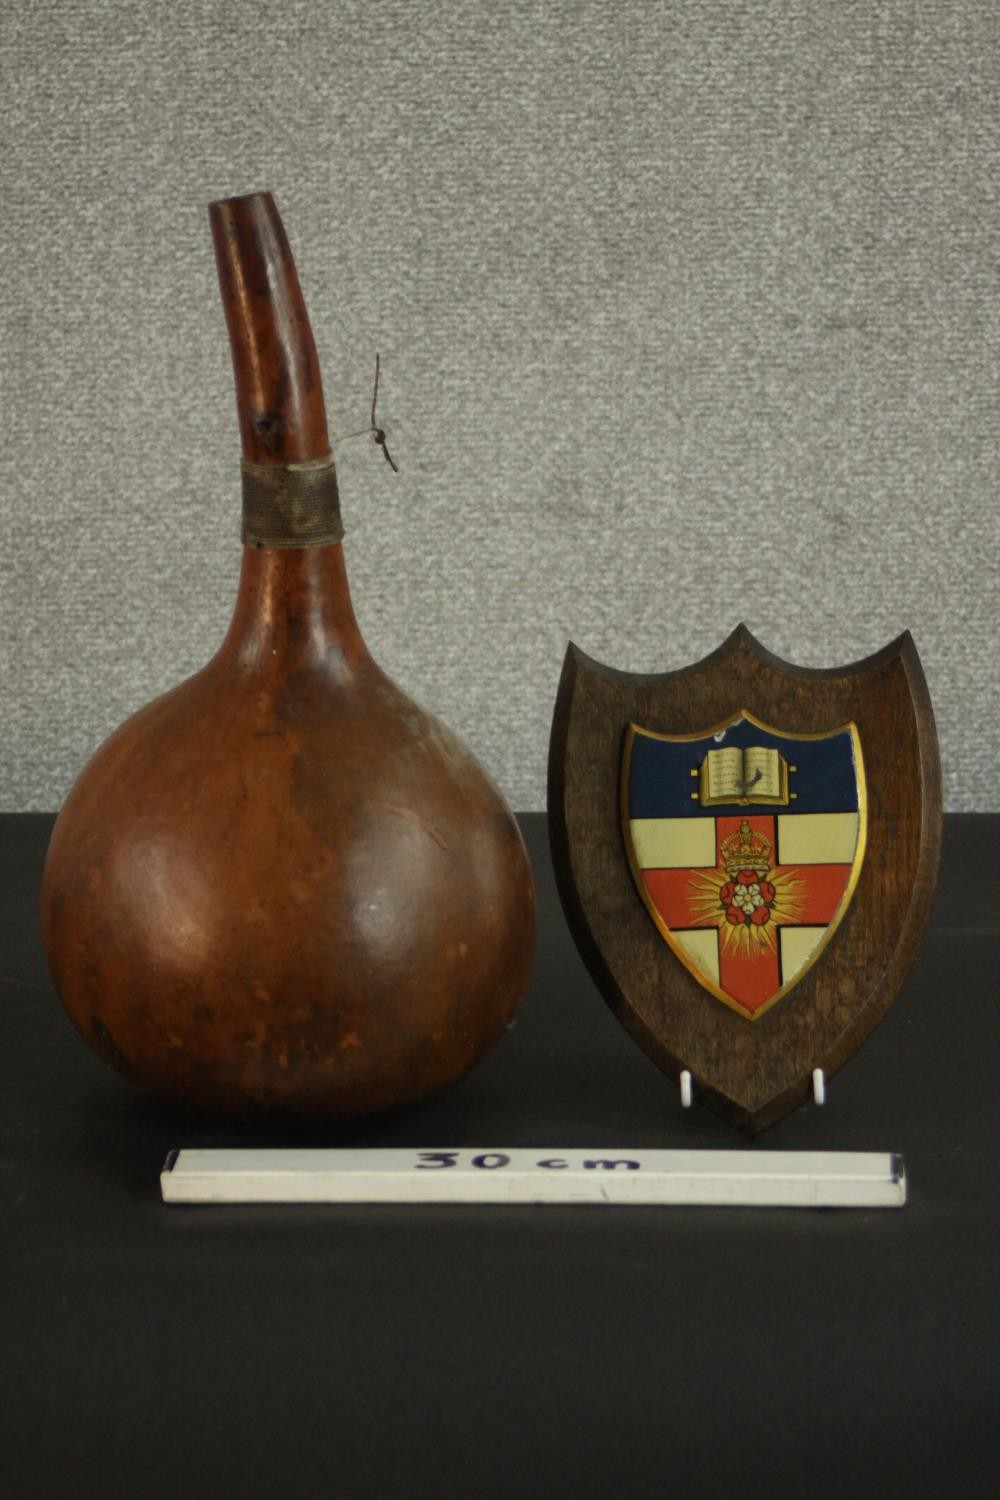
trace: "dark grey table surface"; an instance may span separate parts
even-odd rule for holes
[[[949,817],[941,880],[929,934],[905,988],[878,1032],[831,1084],[826,1108],[804,1107],[753,1147],[701,1108],[682,1114],[676,1092],[633,1045],[599,998],[573,948],[556,899],[540,815],[523,818],[540,888],[540,948],[531,990],[505,1042],[451,1095],[372,1125],[321,1138],[325,1144],[694,1146],[902,1151],[911,1198],[903,1212],[616,1208],[371,1206],[165,1208],[157,1174],[170,1147],[280,1141],[172,1113],[132,1091],[92,1056],[64,1018],[47,977],[38,937],[37,884],[51,819],[29,815],[0,817],[3,1043],[0,1058],[0,1494],[31,1497],[374,1496],[995,1495],[1000,1491],[998,1088],[1000,902],[995,874],[1000,817]]]

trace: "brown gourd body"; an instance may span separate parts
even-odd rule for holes
[[[235,613],[222,647],[202,670],[134,715],[97,751],[74,785],[54,828],[43,881],[43,932],[56,989],[78,1029],[105,1059],[142,1087],[186,1105],[240,1115],[272,1111],[316,1119],[362,1116],[426,1096],[458,1080],[504,1033],[527,982],[534,944],[534,886],[516,822],[493,783],[460,740],[395,687],[369,655],[353,616],[341,543],[298,545],[246,545]],[[321,462],[329,449],[317,359],[287,241],[269,194],[212,204],[211,216],[234,359],[244,458],[257,471]]]

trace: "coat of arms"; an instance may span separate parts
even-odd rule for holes
[[[850,901],[863,860],[866,834],[863,756],[857,729],[853,723],[824,735],[782,734],[743,709],[733,718],[698,735],[668,735],[629,725],[623,758],[622,813],[627,852],[636,887],[655,924],[675,954],[706,989],[745,1018],[756,1019],[790,990],[830,941]]]

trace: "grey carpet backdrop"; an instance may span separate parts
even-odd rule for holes
[[[359,617],[373,652],[398,681],[467,737],[517,807],[542,807],[549,717],[567,639],[622,669],[678,667],[713,649],[741,617],[772,650],[808,665],[847,663],[911,627],[924,661],[938,717],[950,808],[996,808],[997,569],[996,338],[998,31],[996,0],[551,3],[284,0],[280,6],[188,0],[148,7],[105,0],[6,0],[2,32],[3,593],[2,807],[53,808],[93,748],[128,713],[202,664],[221,639],[238,571],[238,444],[229,360],[204,206],[212,198],[268,187],[282,207],[315,326],[334,433],[365,425],[375,349],[384,359],[383,418],[402,472],[396,479],[367,440],[338,446],[350,573]]]

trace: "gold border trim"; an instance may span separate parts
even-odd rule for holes
[[[630,871],[639,896],[671,951],[702,987],[743,1018],[755,1022],[799,984],[823,954],[839,926],[853,897],[860,875],[867,843],[867,783],[860,738],[856,723],[850,721],[822,733],[795,733],[771,726],[744,708],[731,716],[699,732],[688,734],[669,734],[647,730],[631,721],[627,728],[620,775],[619,800],[623,839]],[[847,731],[851,737],[858,797],[859,831],[851,872],[845,891],[821,941],[803,967],[765,1003],[754,1011],[749,1011],[713,981],[689,959],[656,909],[643,884],[632,840],[628,810],[628,794],[632,749],[636,736],[674,743],[692,742],[704,739],[740,722],[745,721],[766,732],[782,738],[804,741],[826,740]]]

